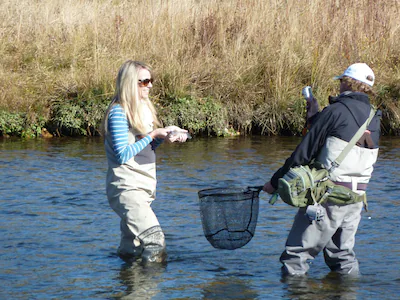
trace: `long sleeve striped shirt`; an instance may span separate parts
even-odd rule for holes
[[[118,103],[111,108],[109,113],[108,120],[108,129],[111,135],[112,139],[112,146],[116,157],[118,161],[118,163],[123,164],[136,155],[152,142],[152,139],[150,135],[147,135],[143,138],[133,144],[129,144],[128,137],[129,128],[129,124],[125,113],[122,107]],[[159,145],[160,141],[153,144],[153,148]]]

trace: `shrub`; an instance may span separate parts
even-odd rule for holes
[[[90,136],[99,135],[100,133],[101,122],[105,112],[109,103],[109,98],[99,89],[95,89],[89,92],[75,93],[69,93],[60,96],[52,101],[51,106],[51,117],[49,121],[49,127],[59,135],[69,135],[73,136],[77,135]]]
[[[225,134],[228,123],[227,125],[226,111],[220,103],[210,98],[197,98],[189,96],[182,98],[173,98],[167,101],[163,101],[165,106],[158,105],[158,109],[160,118],[166,126],[169,125],[176,125],[188,129],[194,133],[204,133],[210,135],[215,134],[213,135],[221,136]]]

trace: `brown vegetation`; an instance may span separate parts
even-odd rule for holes
[[[226,123],[243,132],[255,131],[267,134],[293,133],[301,129],[304,104],[301,95],[301,87],[312,84],[316,98],[326,105],[328,95],[337,92],[337,84],[331,77],[339,74],[352,62],[365,62],[372,67],[376,75],[377,104],[389,110],[385,115],[391,118],[384,124],[388,132],[399,133],[400,123],[398,102],[400,86],[400,3],[396,0],[379,1],[369,0],[184,0],[134,0],[78,0],[0,1],[0,109],[12,112],[24,112],[32,123],[41,118],[46,121],[51,120],[53,105],[71,99],[83,101],[88,97],[111,98],[116,73],[120,65],[127,59],[142,60],[152,65],[157,77],[153,92],[155,100],[160,107],[166,107],[171,99],[190,97],[198,99],[211,98],[226,109]]]

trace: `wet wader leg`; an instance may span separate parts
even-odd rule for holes
[[[118,255],[124,258],[135,257],[139,257],[143,251],[143,249],[140,243],[140,242],[132,232],[128,226],[126,221],[124,217],[120,222],[121,237],[120,244],[118,248]]]
[[[167,255],[166,250],[165,237],[163,232],[160,226],[155,226],[150,228],[143,232],[138,236],[143,246],[142,260],[145,262],[165,262]]]
[[[297,214],[286,242],[285,250],[281,255],[280,260],[283,265],[282,268],[282,275],[302,275],[306,274],[309,268],[307,260],[314,259],[323,248],[327,241],[326,234],[329,227],[324,220],[320,221],[316,224],[315,220],[312,225],[305,214],[306,208],[300,208]]]
[[[363,202],[352,204],[350,204],[343,207],[346,211],[341,225],[326,246],[323,252],[326,264],[330,267],[331,270],[342,274],[346,274],[359,275],[359,266],[353,249],[355,244],[355,237],[361,217],[361,213],[363,206]]]
[[[144,261],[155,262],[160,262],[165,260],[166,256],[166,251],[165,238],[156,216],[151,207],[152,198],[146,191],[140,190],[123,191],[119,196],[110,200],[110,205],[117,213],[121,218],[121,240],[118,253],[122,256],[141,256]]]

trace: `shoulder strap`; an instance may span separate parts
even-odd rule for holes
[[[344,159],[356,143],[361,137],[367,128],[367,127],[376,113],[376,110],[371,106],[370,114],[368,119],[365,122],[359,129],[347,145],[342,151],[341,153],[332,164],[331,168],[329,169],[329,173],[330,173],[341,164]]]

